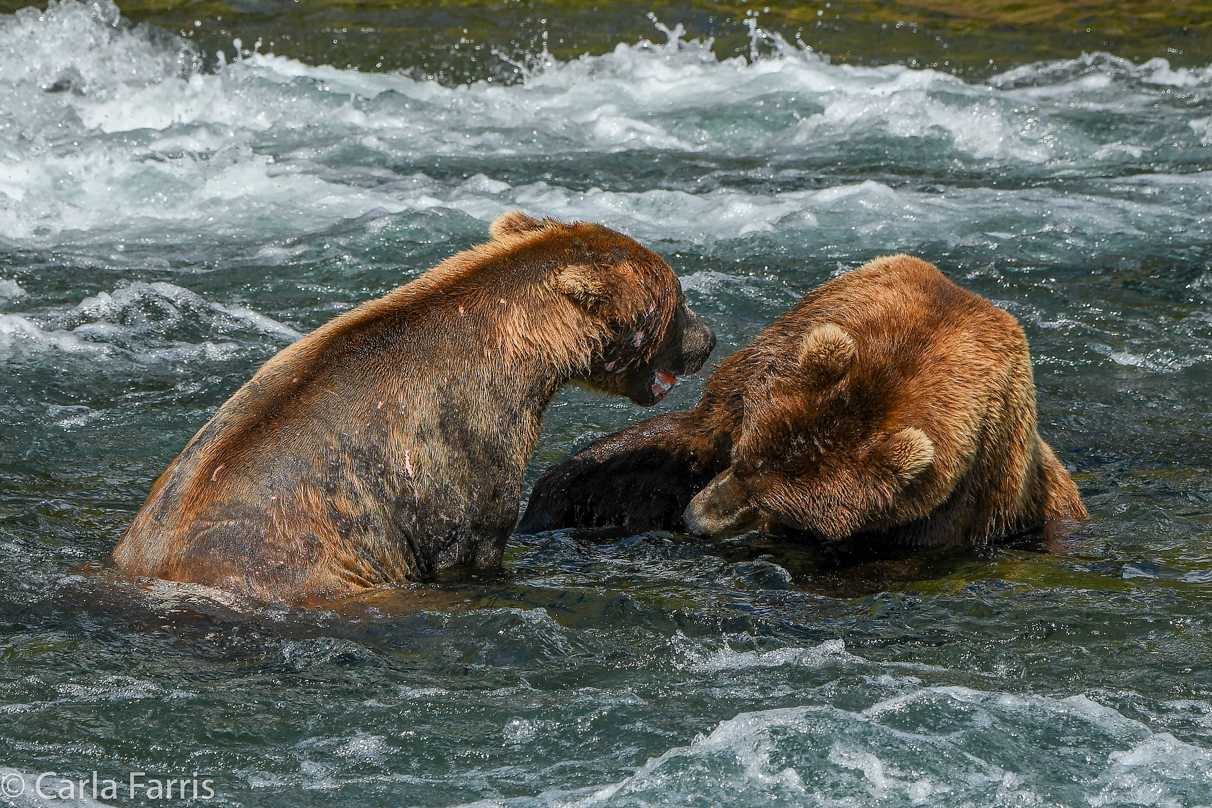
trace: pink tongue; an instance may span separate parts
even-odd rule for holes
[[[657,371],[655,374],[655,380],[651,387],[652,392],[658,399],[665,394],[673,387],[676,381],[676,377],[664,371]]]

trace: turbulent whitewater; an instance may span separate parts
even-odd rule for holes
[[[898,65],[854,68],[755,29],[751,57],[719,58],[708,43],[656,22],[651,39],[563,62],[536,52],[517,81],[450,86],[404,73],[369,73],[313,65],[244,47],[239,58],[217,60],[161,30],[127,25],[116,6],[66,1],[0,18],[0,552],[0,769],[122,779],[129,770],[208,774],[226,805],[631,805],[668,804],[1191,805],[1212,803],[1212,475],[1212,238],[1212,68],[1173,68],[1163,57],[1136,64],[1104,54],[1020,66],[980,82]],[[460,579],[343,614],[281,612],[169,586],[137,591],[97,570],[158,474],[209,415],[271,354],[338,313],[409,280],[453,252],[485,239],[489,220],[512,209],[606,223],[658,249],[678,272],[692,304],[721,335],[717,358],[739,347],[818,283],[881,254],[912,251],[1021,319],[1033,347],[1042,433],[1070,467],[1094,518],[1065,545],[883,559],[748,538],[708,545],[672,534],[559,533],[514,538],[502,574]],[[557,457],[651,412],[571,390],[551,409],[529,481]],[[686,378],[656,410],[688,407],[700,381]]]

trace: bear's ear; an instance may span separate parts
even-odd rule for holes
[[[802,341],[799,354],[801,364],[807,369],[818,372],[828,381],[844,375],[855,353],[855,344],[853,339],[836,324],[828,323],[814,327]]]
[[[557,288],[585,309],[592,312],[598,310],[604,303],[608,295],[608,285],[595,268],[586,265],[572,264],[561,268],[556,279]]]
[[[885,456],[893,473],[903,484],[907,484],[929,467],[934,460],[934,446],[929,437],[921,430],[915,427],[906,427],[887,439],[884,449]]]
[[[519,211],[509,211],[502,214],[490,224],[489,229],[490,236],[494,240],[499,240],[503,237],[542,230],[549,224],[549,220],[537,220]]]

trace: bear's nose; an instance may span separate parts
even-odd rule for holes
[[[683,512],[683,522],[690,534],[707,537],[719,537],[736,534],[759,527],[762,521],[758,509],[750,502],[747,494],[730,467],[716,477],[694,497]]]
[[[700,369],[716,346],[717,339],[715,334],[692,309],[685,307],[686,324],[683,334],[682,351],[684,359],[685,372],[693,373]]]

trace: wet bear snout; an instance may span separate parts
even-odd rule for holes
[[[696,373],[704,364],[716,346],[716,335],[697,314],[683,302],[682,307],[685,320],[681,350],[682,373]]]

